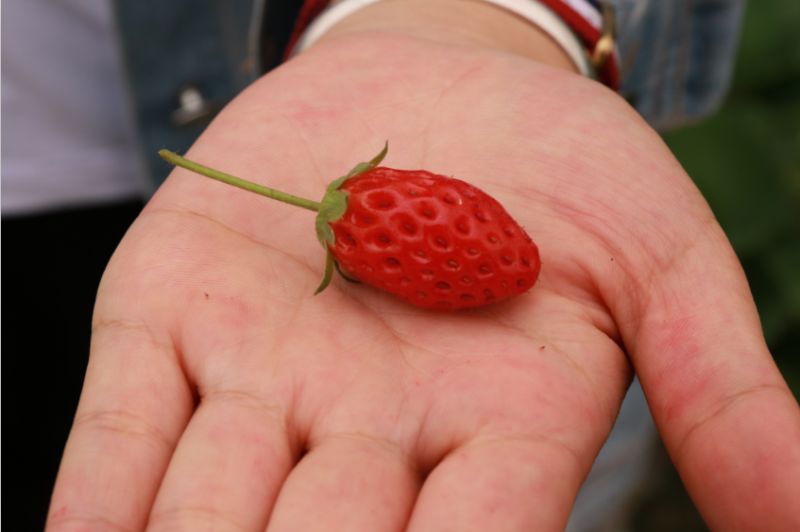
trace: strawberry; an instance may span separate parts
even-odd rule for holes
[[[346,175],[332,182],[319,203],[255,184],[192,162],[166,150],[159,151],[166,161],[229,184],[318,212],[316,223],[317,236],[327,253],[325,274],[317,293],[325,289],[331,281],[334,266],[347,278],[360,281],[388,292],[416,306],[437,309],[458,309],[484,306],[527,291],[536,281],[540,268],[538,249],[531,239],[498,202],[484,192],[463,181],[422,170],[399,170],[378,166],[388,151],[386,147],[369,162],[359,164]]]

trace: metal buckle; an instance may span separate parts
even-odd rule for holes
[[[616,34],[614,9],[608,1],[601,1],[602,21],[602,35],[595,45],[590,58],[592,64],[597,71],[604,66],[615,50],[615,40]]]

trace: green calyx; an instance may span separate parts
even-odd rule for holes
[[[323,291],[331,282],[334,268],[336,264],[330,249],[335,243],[335,236],[330,224],[340,219],[347,210],[348,193],[341,188],[347,180],[364,173],[378,166],[388,152],[388,140],[381,151],[369,161],[358,164],[345,175],[333,181],[329,184],[321,201],[315,223],[316,235],[326,252],[326,261],[325,272],[321,283],[315,292],[317,294]]]
[[[341,218],[347,210],[347,192],[340,189],[342,185],[351,178],[375,168],[384,158],[388,150],[388,141],[380,152],[368,162],[360,163],[344,176],[340,177],[329,184],[321,202],[316,202],[248,181],[197,163],[168,150],[162,149],[158,154],[167,162],[213,179],[286,203],[317,212],[315,225],[317,236],[326,252],[325,272],[321,283],[315,292],[317,294],[324,290],[330,283],[334,268],[339,269],[330,250],[335,242],[335,236],[329,224]]]

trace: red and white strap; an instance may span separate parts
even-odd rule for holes
[[[599,80],[614,90],[618,90],[620,82],[617,55],[615,43],[614,15],[610,4],[606,1],[600,1],[600,11],[588,0],[535,0],[546,5],[562,18],[566,22],[581,41],[593,63]]]
[[[596,77],[614,90],[618,90],[619,80],[613,33],[613,14],[605,4],[601,13],[589,0],[483,0],[513,13],[534,24],[552,37],[561,47],[583,75]],[[287,57],[299,53],[315,42],[334,25],[353,13],[380,0],[344,0],[326,9],[329,0],[305,0],[287,49]]]

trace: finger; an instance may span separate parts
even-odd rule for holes
[[[96,325],[93,333],[91,354],[83,391],[71,433],[68,440],[51,502],[47,528],[52,531],[75,530],[138,530],[144,527],[159,484],[175,445],[193,407],[192,397],[168,339],[156,338],[144,324],[117,322],[101,322]]]
[[[217,390],[204,395],[176,450],[153,508],[148,530],[262,530],[266,525],[269,513],[280,487],[294,462],[294,452],[288,436],[283,410],[276,402],[263,398],[257,393]]]
[[[419,487],[419,476],[403,450],[388,441],[357,434],[345,434],[327,437],[308,452],[289,477],[281,493],[268,527],[268,532],[279,532],[301,530],[311,532],[316,531],[339,530],[373,532],[403,530]]]
[[[553,439],[524,437],[476,440],[454,451],[433,471],[424,484],[409,524],[409,532],[446,530],[471,531],[501,530],[506,531],[563,530],[573,501],[588,466],[574,451]]]
[[[627,333],[633,347],[632,357],[663,439],[692,497],[710,526],[715,529],[769,529],[774,526],[800,530],[800,516],[794,506],[800,498],[800,410],[772,360],[763,340],[757,314],[745,279],[729,246],[721,234],[714,240],[708,239],[692,248],[666,272],[652,282],[651,297],[636,328],[638,333]]]

